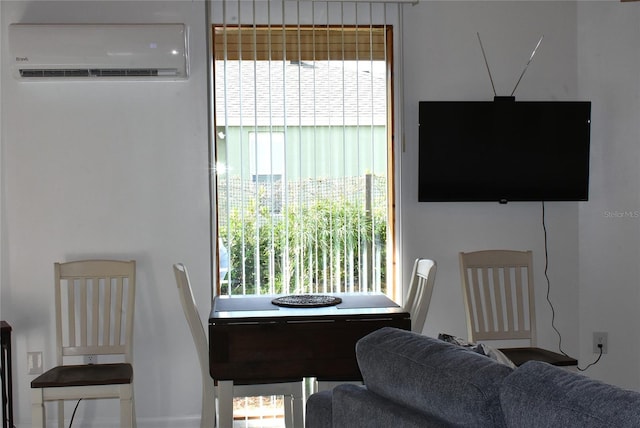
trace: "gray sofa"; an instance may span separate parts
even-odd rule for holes
[[[626,390],[594,380],[580,374],[539,362],[528,362],[514,370],[474,351],[436,339],[393,328],[383,328],[361,339],[356,348],[357,357],[366,387],[348,384],[339,385],[331,391],[320,392],[309,396],[306,411],[306,428],[408,428],[453,427],[582,428],[640,427],[640,393]]]

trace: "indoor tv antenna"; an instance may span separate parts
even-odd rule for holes
[[[487,59],[483,45],[480,36],[478,31],[477,35],[482,52],[485,63],[492,87],[494,95],[494,100],[515,100],[514,94],[516,90],[534,57],[537,50],[541,43],[544,36],[542,35],[537,43],[530,56],[511,93],[508,97],[502,97],[497,95],[494,83]]]

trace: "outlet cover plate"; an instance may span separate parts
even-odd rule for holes
[[[28,374],[32,375],[43,374],[43,353],[40,351],[35,351],[33,352],[27,352],[27,360]]]
[[[602,354],[606,354],[608,351],[608,332],[593,332],[593,353],[600,354],[600,350],[597,344],[602,344]]]

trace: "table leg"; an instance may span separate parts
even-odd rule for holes
[[[283,398],[285,428],[291,427],[295,427],[293,417],[293,397],[289,395],[285,395]]]
[[[304,427],[304,420],[305,406],[304,395],[301,390],[301,394],[297,394],[292,397],[293,401],[293,415],[294,419],[293,424],[294,427]]]
[[[232,428],[233,424],[233,380],[226,380],[224,381],[218,381],[218,421],[217,428]]]
[[[12,365],[12,353],[11,338],[9,337],[6,346],[7,370],[5,374],[7,379],[8,399],[8,424],[10,428],[13,428],[14,424],[13,394]]]
[[[2,421],[3,419],[2,426],[4,428],[8,428],[7,424],[8,418],[7,412],[8,400],[6,389],[5,367],[6,365],[4,355],[5,350],[3,345],[1,349],[2,355],[1,353],[0,370],[0,377],[2,384],[2,389],[1,393],[2,397]]]
[[[0,375],[2,383],[2,416],[3,420],[2,427],[13,428],[13,405],[12,382],[11,341],[11,328],[3,320],[2,331],[0,337],[0,345],[1,349],[0,356]]]

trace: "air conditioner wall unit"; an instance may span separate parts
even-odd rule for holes
[[[19,79],[34,81],[63,79],[78,80],[180,80],[188,78],[189,68],[188,45],[188,30],[184,24],[28,24],[17,23],[9,25],[8,39],[14,75]]]

